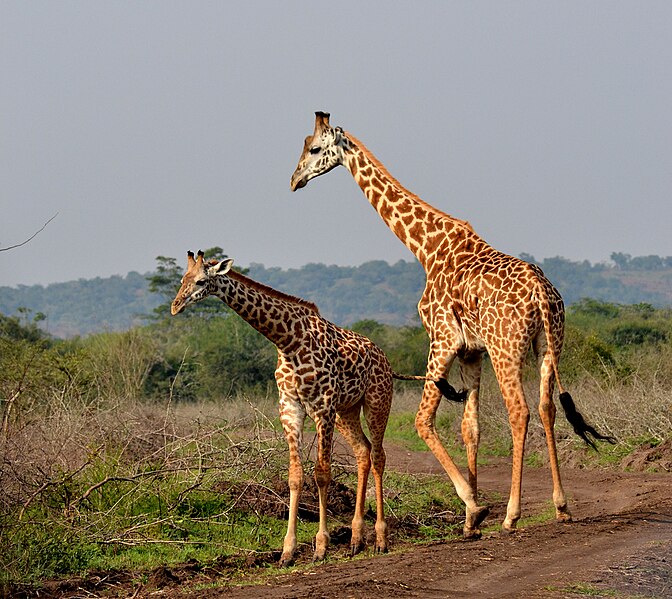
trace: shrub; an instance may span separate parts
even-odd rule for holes
[[[616,326],[611,332],[611,340],[613,344],[619,347],[626,347],[636,345],[650,344],[654,345],[667,340],[667,336],[665,332],[653,326],[646,324],[636,324],[625,324]]]

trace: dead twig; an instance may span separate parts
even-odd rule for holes
[[[0,252],[12,250],[27,244],[46,228],[49,223],[55,219],[58,214],[58,212],[47,220],[42,227],[27,239],[20,243],[3,248],[0,248]]]
[[[36,498],[48,488],[52,486],[62,485],[73,478],[91,464],[91,460],[88,460],[74,471],[69,473],[58,480],[48,480],[37,489],[24,503],[18,515],[18,520],[21,521],[27,509],[34,500]]]

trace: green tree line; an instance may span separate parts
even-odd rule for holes
[[[46,316],[39,326],[57,337],[71,337],[105,331],[119,331],[138,326],[162,304],[161,285],[173,285],[183,272],[183,260],[159,255],[156,270],[144,276],[134,271],[127,275],[74,281],[43,286],[0,287],[0,314],[21,316],[18,310],[23,307],[35,314],[41,312]],[[269,268],[254,263],[249,266],[249,274],[254,279],[316,303],[324,316],[338,324],[348,326],[360,320],[374,320],[381,323],[400,326],[418,324],[416,306],[424,286],[424,273],[419,263],[402,261],[392,264],[382,261],[369,261],[355,268],[311,263],[296,269]],[[612,265],[569,260],[561,257],[549,258],[539,261],[529,254],[520,257],[538,264],[563,295],[566,305],[572,305],[587,297],[618,304],[633,304],[645,302],[660,307],[672,305],[672,268],[670,259],[656,256],[632,257],[626,254],[612,253]],[[221,248],[211,248],[209,257],[215,257]]]
[[[146,401],[170,399],[176,401],[220,400],[250,393],[275,394],[273,374],[277,357],[274,346],[220,302],[215,312],[208,306],[172,317],[159,307],[152,321],[124,332],[101,333],[82,338],[60,340],[49,336],[38,326],[41,315],[0,316],[0,394],[5,422],[10,419],[18,406],[38,408],[68,390],[86,401],[97,402],[114,397]],[[672,378],[672,311],[647,304],[622,305],[593,300],[584,300],[571,307],[568,313],[566,339],[561,368],[568,381],[587,375],[596,378],[607,376],[629,377],[644,357],[662,364],[660,377]],[[427,335],[420,326],[394,326],[367,319],[353,324],[351,328],[365,334],[384,349],[396,371],[412,374],[424,373],[428,347]],[[173,297],[165,296],[165,305]]]

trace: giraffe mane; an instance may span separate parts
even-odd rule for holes
[[[227,272],[226,276],[256,290],[261,292],[268,296],[302,306],[319,315],[319,308],[314,303],[292,295],[282,292],[262,283],[254,280],[232,269]]]
[[[403,186],[388,170],[385,166],[360,140],[350,133],[343,131],[347,137],[374,165],[381,172],[396,186],[403,190],[409,196],[428,211],[433,212],[444,218],[447,218],[456,223],[462,225],[472,232],[474,232],[473,228],[469,222],[452,216],[429,204]]]

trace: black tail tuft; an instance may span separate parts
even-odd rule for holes
[[[597,447],[592,439],[603,440],[613,444],[617,443],[612,436],[606,436],[599,433],[590,425],[586,423],[583,417],[577,410],[570,394],[566,392],[560,393],[560,401],[567,419],[572,426],[575,433],[579,436],[590,446],[597,451]],[[593,439],[589,438],[588,435],[592,436]]]
[[[467,391],[463,390],[458,392],[445,378],[441,378],[434,381],[435,384],[445,398],[451,401],[461,403],[465,402],[467,398]]]

